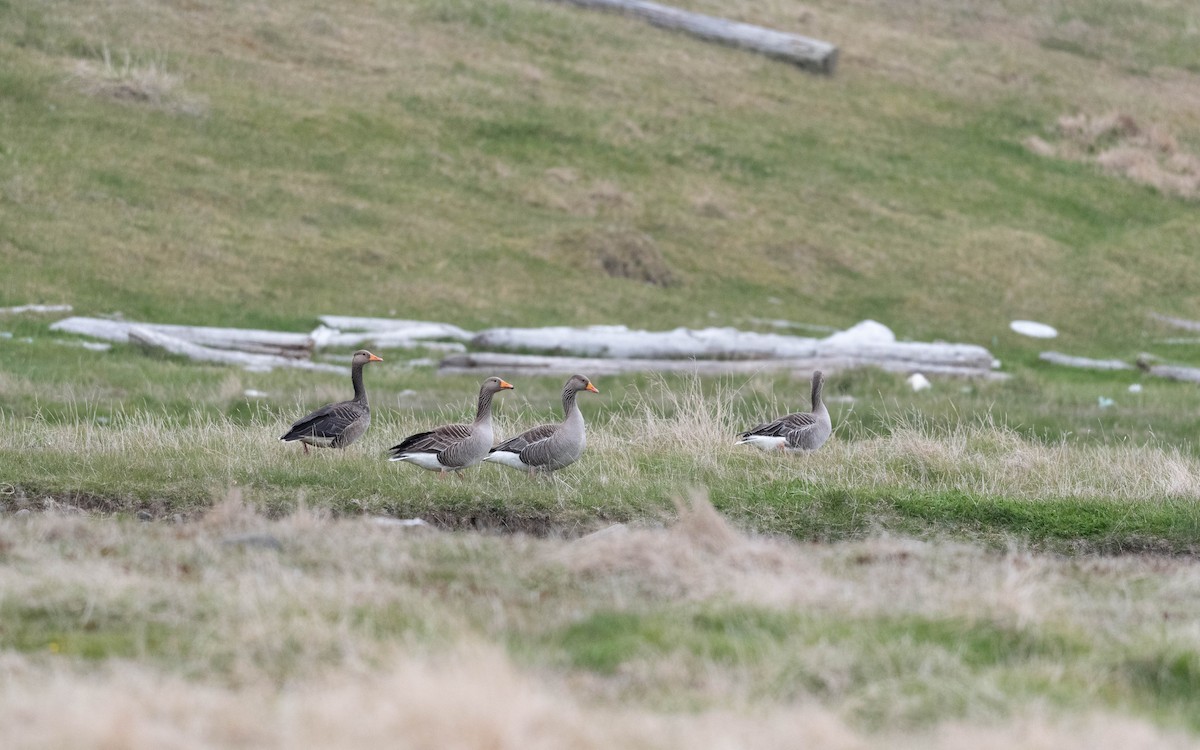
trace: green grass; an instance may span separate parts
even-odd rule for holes
[[[1076,165],[1033,156],[1019,144],[1069,112],[1133,108],[1122,92],[1136,86],[1147,116],[1189,143],[1200,139],[1170,94],[1136,83],[1193,67],[1180,36],[1190,13],[1183,2],[1144,13],[1132,2],[1042,7],[1018,2],[985,19],[944,7],[945,15],[827,7],[818,11],[827,32],[861,39],[832,80],[621,18],[530,0],[467,6],[436,2],[343,15],[302,3],[283,5],[262,18],[240,9],[143,12],[117,3],[84,20],[61,3],[5,8],[3,112],[8,123],[0,171],[5,207],[0,255],[10,270],[0,303],[68,300],[82,310],[158,320],[302,327],[319,311],[433,317],[468,325],[614,322],[657,326],[739,322],[757,299],[777,298],[768,315],[837,326],[875,315],[906,336],[991,342],[1003,359],[1033,349],[1004,328],[1012,317],[1044,318],[1063,329],[1063,348],[1130,355],[1146,347],[1145,313],[1153,308],[1198,316],[1182,278],[1193,276],[1191,205]],[[682,283],[666,289],[602,275],[596,258],[579,257],[561,237],[598,236],[613,227],[644,233]],[[161,107],[86,94],[77,65],[99,66],[103,49],[111,49],[117,79],[151,68],[177,79]],[[1039,47],[1029,28],[1084,22],[1113,64],[1100,70]],[[786,12],[734,4],[716,10],[792,27]],[[199,115],[172,108],[170,97],[203,99]],[[896,68],[870,64],[878,57],[902,60]]]
[[[1195,9],[1184,0],[968,4],[683,2],[688,8],[827,38],[843,45],[839,73],[830,79],[624,18],[538,0],[423,0],[405,5],[290,2],[261,8],[210,0],[170,4],[0,1],[0,306],[45,302],[150,321],[309,330],[320,312],[436,319],[468,326],[615,323],[654,328],[721,325],[763,330],[771,318],[837,328],[875,317],[905,339],[979,342],[1001,359],[1008,382],[945,381],[914,394],[899,377],[869,370],[833,374],[826,387],[837,432],[814,456],[777,457],[730,445],[739,428],[808,404],[805,378],[779,375],[703,380],[635,375],[599,380],[602,395],[582,400],[590,441],[583,461],[545,482],[487,465],[450,481],[382,458],[407,433],[470,415],[478,376],[444,376],[410,361],[436,352],[390,352],[367,372],[375,423],[360,445],[306,457],[275,439],[297,415],[348,394],[344,376],[200,366],[122,346],[90,353],[37,316],[0,317],[0,433],[0,686],[0,720],[56,746],[163,746],[167,724],[215,746],[293,744],[276,724],[329,747],[381,745],[455,707],[434,747],[480,724],[494,745],[532,746],[526,725],[557,746],[976,746],[1165,744],[1173,731],[1198,732],[1195,556],[1200,546],[1200,389],[1131,373],[1078,373],[1038,362],[1041,349],[1129,359],[1144,351],[1187,364],[1200,356],[1146,313],[1198,318],[1195,202],[1024,148],[1029,135],[1052,139],[1060,115],[1124,113],[1200,152],[1190,90],[1199,67]],[[512,378],[519,388],[498,400],[501,434],[556,418],[560,378]],[[363,517],[422,517],[443,529],[524,532],[406,536]],[[1043,319],[1061,331],[1049,345],[1008,331],[1012,318]],[[631,253],[661,284],[604,273]],[[699,492],[744,534],[683,506]],[[228,544],[242,532],[271,533],[277,548]],[[580,534],[620,520],[629,531],[579,542]],[[472,689],[505,720],[474,719]]]

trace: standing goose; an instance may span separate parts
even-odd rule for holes
[[[561,423],[541,425],[524,432],[494,448],[484,460],[526,471],[532,476],[536,472],[551,472],[565,467],[577,461],[585,448],[586,440],[584,419],[576,401],[577,393],[582,390],[599,393],[598,389],[584,375],[574,375],[565,383],[562,394],[562,403],[565,420]]]
[[[831,435],[832,427],[829,413],[821,398],[821,393],[824,379],[822,371],[815,371],[812,376],[811,395],[812,411],[786,415],[768,423],[760,425],[740,434],[737,444],[750,444],[765,450],[777,449],[791,452],[814,451],[821,447]]]
[[[307,415],[293,424],[288,432],[279,439],[283,441],[301,441],[306,455],[310,446],[344,448],[359,439],[369,427],[371,417],[363,379],[363,368],[367,363],[384,360],[363,348],[352,355],[352,383],[355,396],[350,400],[326,405]]]
[[[491,377],[484,381],[480,389],[476,417],[472,424],[455,424],[436,427],[432,430],[411,435],[389,450],[391,461],[405,461],[426,469],[439,471],[439,477],[451,470],[457,471],[477,463],[487,456],[493,442],[493,431],[491,413],[493,395],[501,391],[515,388],[511,384],[497,377]]]

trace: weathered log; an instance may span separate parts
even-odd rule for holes
[[[307,334],[247,329],[200,327],[120,321],[83,317],[70,317],[50,325],[51,330],[69,332],[123,343],[129,341],[129,331],[136,327],[205,347],[303,359],[310,357],[313,347],[313,341]]]
[[[1125,370],[1133,370],[1134,366],[1124,361],[1115,359],[1101,360],[1067,355],[1056,351],[1046,351],[1039,354],[1039,359],[1054,364],[1071,367],[1106,371]]]
[[[1166,365],[1152,365],[1145,368],[1144,371],[1153,376],[1179,381],[1200,383],[1200,368]]]
[[[793,63],[804,68],[829,75],[835,72],[838,53],[837,47],[831,43],[803,36],[701,14],[642,0],[564,0],[579,6],[617,11],[642,18],[654,25],[670,29],[681,30],[701,38],[746,49]]]
[[[1152,358],[1147,355],[1140,355],[1137,361],[1137,368],[1150,375],[1178,381],[1200,383],[1200,368],[1172,365],[1156,365],[1151,363]]]
[[[1185,330],[1196,331],[1200,331],[1200,321],[1195,321],[1169,316],[1154,312],[1148,314],[1153,319],[1168,325]]]
[[[0,308],[0,315],[34,313],[46,313],[69,312],[73,310],[72,306],[67,304],[49,305],[43,305],[31,304],[12,307]]]
[[[448,356],[439,365],[439,372],[444,374],[489,371],[528,375],[568,375],[574,373],[585,373],[592,378],[634,372],[672,372],[706,375],[748,374],[776,371],[791,371],[806,374],[818,369],[830,372],[866,367],[876,367],[890,372],[907,373],[920,372],[927,375],[942,375],[980,378],[992,380],[1007,379],[1009,375],[988,369],[947,365],[925,365],[901,360],[881,361],[838,356],[749,360],[610,358],[598,358],[528,355],[493,352],[478,352]]]
[[[468,341],[475,335],[457,326],[446,323],[399,319],[329,315],[323,315],[318,318],[325,326],[345,332],[357,331],[376,332],[395,332],[397,336],[412,339],[450,339],[458,341]]]
[[[191,343],[182,339],[162,333],[150,327],[131,326],[127,332],[128,341],[149,348],[181,356],[197,361],[231,364],[257,370],[267,370],[279,367],[285,367],[348,374],[349,368],[336,365],[264,354],[257,354],[225,349],[212,348]]]
[[[663,331],[631,330],[623,326],[594,326],[583,328],[557,327],[531,329],[499,328],[482,331],[471,342],[474,348],[541,352],[548,354],[596,357],[661,359],[741,359],[850,358],[884,362],[901,361],[923,366],[943,366],[991,369],[993,356],[983,347],[965,344],[896,342],[886,327],[866,321],[854,328],[823,339],[741,331],[732,328],[678,329]],[[863,335],[848,335],[857,330],[864,331]]]
[[[346,332],[321,325],[309,334],[317,348],[339,347],[346,348],[355,348],[366,345],[373,349],[400,349],[425,348],[438,351],[453,352],[465,351],[465,345],[458,341],[448,342],[429,340],[440,336],[430,334],[431,330],[423,332],[419,329],[377,330],[370,330]],[[428,324],[432,326],[439,326],[443,324]]]

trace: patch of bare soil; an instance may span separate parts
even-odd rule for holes
[[[1037,136],[1031,136],[1023,142],[1028,149],[1043,156],[1097,164],[1104,171],[1154,188],[1163,194],[1193,199],[1200,195],[1200,157],[1181,147],[1176,138],[1160,126],[1139,120],[1129,114],[1115,112],[1097,116],[1082,114],[1061,116],[1056,124],[1057,142],[1053,143]]]
[[[663,287],[677,286],[680,282],[678,275],[672,271],[654,240],[646,234],[625,228],[607,228],[573,236],[566,241],[594,259],[604,273],[611,277],[627,279]]]

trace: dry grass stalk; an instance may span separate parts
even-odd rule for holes
[[[822,698],[777,696],[747,687],[773,675],[738,674],[714,662],[703,670],[666,660],[636,662],[613,678],[578,679],[552,670],[519,668],[489,640],[517,630],[572,622],[584,611],[652,607],[677,600],[785,608],[840,620],[908,612],[972,622],[992,620],[1024,629],[1055,626],[1102,644],[1170,641],[1185,649],[1198,646],[1189,616],[1163,621],[1162,601],[1185,613],[1200,600],[1200,566],[1187,560],[1117,559],[1078,562],[1015,552],[999,557],[971,547],[885,539],[841,545],[805,545],[735,531],[696,491],[671,528],[635,530],[582,543],[469,535],[403,536],[360,520],[336,521],[304,514],[275,521],[250,516],[234,495],[205,522],[178,527],[117,524],[82,518],[45,516],[0,527],[7,564],[0,568],[0,607],[37,600],[41,609],[103,624],[111,617],[168,624],[186,633],[178,659],[110,659],[97,669],[69,659],[10,651],[0,654],[0,721],[14,747],[331,747],[383,746],[403,736],[407,746],[424,748],[677,747],[998,747],[1190,747],[1189,738],[1116,713],[1050,714],[1007,697],[1002,721],[937,721],[931,728],[864,733],[844,718],[859,701],[902,704],[904,685],[883,669],[869,695],[849,691],[851,673],[865,667],[878,645],[818,643],[797,656],[828,679]],[[610,684],[640,681],[674,690],[679,679],[704,692],[702,706],[681,715],[624,702]],[[440,635],[432,643],[377,636],[371,623],[356,625],[350,613],[383,611],[393,606]],[[229,551],[219,544],[222,533],[248,523],[285,540],[283,552]],[[920,649],[906,657],[931,680],[954,674],[944,654]],[[544,589],[532,611],[525,580],[553,581],[565,569],[565,587]],[[1083,655],[1072,670],[1092,669]]]
[[[135,60],[127,49],[120,60],[115,60],[106,44],[102,49],[99,61],[80,60],[75,65],[72,78],[84,93],[88,95],[148,106],[173,113],[195,116],[202,115],[208,107],[202,98],[182,91],[181,77],[168,71],[163,60]]]
[[[1193,199],[1200,193],[1200,158],[1182,149],[1176,138],[1160,126],[1142,123],[1127,113],[1114,112],[1098,116],[1081,114],[1061,116],[1056,124],[1061,140],[1055,146],[1034,135],[1023,141],[1029,150],[1041,156],[1057,156],[1065,159],[1095,163],[1106,172],[1124,177],[1140,184],[1151,186],[1164,194]]]

